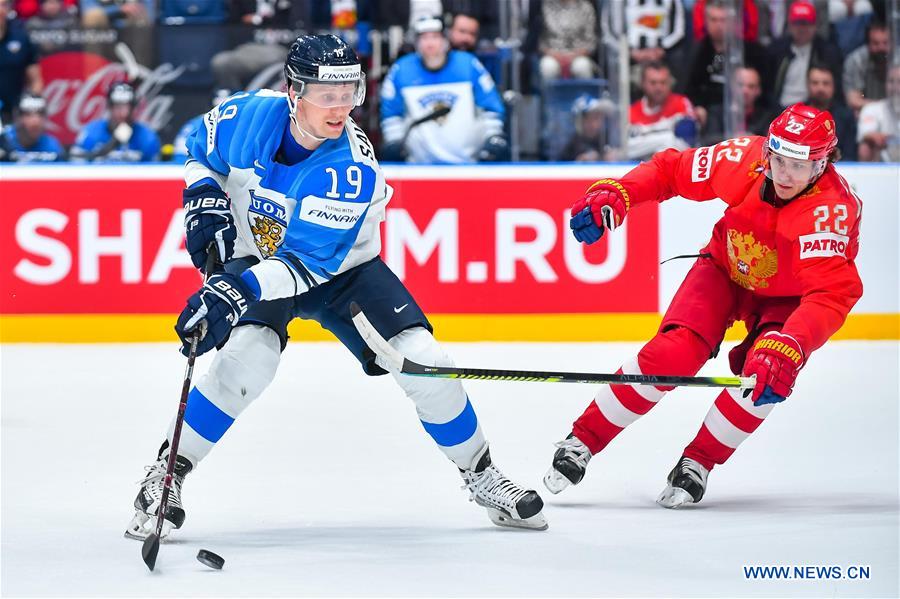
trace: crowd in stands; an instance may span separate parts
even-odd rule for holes
[[[156,131],[135,119],[138,87],[126,81],[113,82],[106,91],[107,115],[83,128],[68,150],[46,132],[47,103],[40,64],[41,46],[31,38],[41,30],[172,27],[188,24],[250,28],[261,34],[211,54],[203,68],[212,75],[208,93],[214,107],[232,92],[242,91],[261,71],[281,64],[293,34],[333,31],[353,44],[369,72],[369,97],[376,100],[365,123],[382,160],[422,163],[463,163],[509,161],[514,127],[527,147],[529,136],[538,142],[520,153],[525,159],[557,161],[643,160],[662,149],[714,144],[729,134],[765,134],[770,120],[787,106],[800,101],[832,112],[844,160],[900,161],[900,46],[892,37],[888,0],[741,0],[740,64],[729,63],[730,5],[724,0],[0,0],[0,153],[1,161],[139,162],[186,159],[184,140],[201,119],[199,115],[182,127],[171,145],[161,143]],[[627,63],[629,87],[622,95],[616,90],[621,65]],[[627,112],[628,130],[619,129],[619,110]],[[619,106],[622,97],[629,97],[630,106]],[[734,105],[744,110],[735,119]],[[510,48],[521,58],[512,62]],[[732,95],[740,101],[726,105]]]

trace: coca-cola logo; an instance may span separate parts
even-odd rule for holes
[[[110,84],[115,81],[138,78],[139,83],[137,93],[140,100],[135,112],[135,119],[145,123],[156,131],[167,125],[172,116],[173,96],[159,93],[163,86],[181,75],[183,67],[175,68],[169,63],[162,64],[152,70],[138,64],[125,64],[112,62],[101,56],[87,52],[59,52],[41,59],[41,69],[45,84],[44,95],[47,101],[48,131],[66,145],[72,144],[80,131],[86,124],[103,116],[106,108],[106,93]]]

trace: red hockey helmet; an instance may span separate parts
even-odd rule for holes
[[[829,157],[837,145],[837,139],[834,120],[830,112],[819,110],[810,106],[799,103],[787,108],[771,123],[763,152],[763,159],[768,162],[772,153],[791,159],[813,162],[808,183],[814,182],[825,171]],[[771,168],[766,168],[766,175],[772,179]]]
[[[815,161],[827,159],[837,145],[837,139],[834,120],[830,112],[819,110],[810,106],[799,103],[786,108],[770,125],[765,151],[792,158]]]

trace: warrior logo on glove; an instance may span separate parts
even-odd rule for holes
[[[754,344],[753,351],[745,369],[745,375],[756,375],[757,383],[751,398],[756,406],[772,403],[780,403],[790,395],[798,374],[805,360],[803,351],[796,339],[780,332],[770,331],[764,335]]]

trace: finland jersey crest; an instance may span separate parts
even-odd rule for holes
[[[284,206],[273,200],[256,194],[256,190],[249,189],[250,203],[247,216],[255,244],[264,258],[272,256],[278,248],[283,243],[287,226],[287,212]]]

